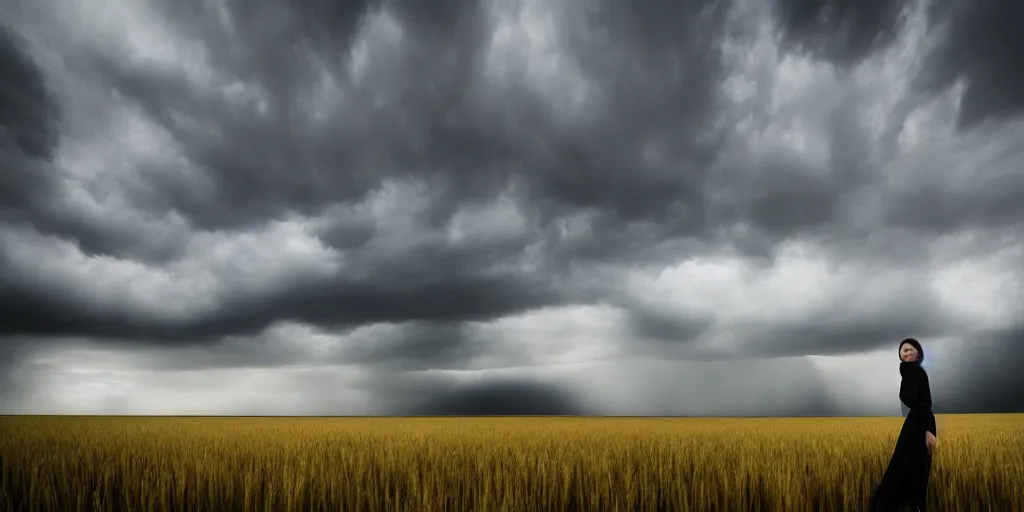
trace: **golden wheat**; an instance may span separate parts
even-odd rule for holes
[[[648,510],[797,511],[864,510],[871,489],[884,470],[900,427],[901,418],[678,419],[622,418],[347,418],[0,417],[0,511],[131,510],[135,511],[236,510],[439,511]],[[932,510],[1024,511],[1024,415],[939,415],[940,433],[929,496]]]

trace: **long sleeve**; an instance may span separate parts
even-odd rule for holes
[[[930,391],[926,375],[923,369],[919,367],[913,367],[904,372],[899,395],[901,401],[908,406],[913,414],[918,418],[925,430],[937,436],[937,428],[934,414],[931,408]],[[927,396],[927,401],[923,398]]]

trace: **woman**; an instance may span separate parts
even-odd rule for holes
[[[902,341],[899,345],[901,382],[899,398],[910,410],[904,421],[889,465],[871,500],[873,511],[894,511],[903,506],[913,507],[920,511],[926,511],[926,500],[933,450],[936,443],[936,426],[935,417],[931,409],[932,404],[928,376],[921,364],[924,358],[924,352],[919,342],[911,337]]]

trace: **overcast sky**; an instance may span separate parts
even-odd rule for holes
[[[819,0],[815,1],[535,0],[0,0],[0,412],[14,413],[135,414],[318,414],[899,415],[898,341],[912,335],[923,342],[937,412],[1024,411],[1024,31],[1024,3],[1017,0]]]

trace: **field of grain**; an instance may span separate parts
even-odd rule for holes
[[[682,419],[622,418],[258,418],[0,417],[0,511],[133,510],[137,511],[228,510],[450,511],[637,510],[819,511],[862,510],[890,455],[903,418]],[[940,433],[929,496],[931,510],[1024,511],[1024,415],[938,416]]]

